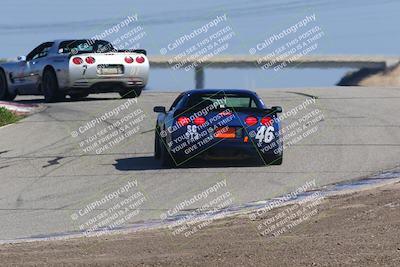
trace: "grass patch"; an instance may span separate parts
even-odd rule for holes
[[[10,111],[3,107],[0,107],[0,127],[9,124],[14,123],[21,119],[23,116],[16,115],[16,114]]]

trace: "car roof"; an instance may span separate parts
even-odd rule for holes
[[[245,89],[194,89],[184,92],[188,95],[201,94],[215,94],[221,92],[221,93],[230,94],[248,94],[256,96],[256,93],[252,91]]]
[[[69,41],[73,41],[88,40],[93,40],[90,38],[72,38],[68,39],[58,39],[50,42],[54,42],[57,45],[61,44],[62,42]],[[105,41],[107,40],[102,40],[92,39],[95,41]]]
[[[70,38],[66,39],[58,39],[54,40],[54,42],[58,42],[59,43],[64,41],[79,40],[87,40],[102,41],[107,41],[105,40],[99,39],[83,38]]]

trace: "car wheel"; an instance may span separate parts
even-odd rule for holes
[[[6,77],[4,72],[2,71],[4,70],[0,70],[0,100],[2,100],[11,101],[15,99],[16,95],[17,94],[11,93],[8,90],[8,86]]]
[[[73,93],[69,94],[70,98],[75,100],[84,98],[88,96],[90,94],[86,93]]]
[[[159,141],[161,137],[160,138],[159,129],[156,128],[155,130],[155,134],[154,151],[154,155],[155,159],[160,159],[161,155],[160,148],[160,141]]]
[[[162,142],[158,145],[160,145],[161,156],[160,154],[161,162],[162,166],[167,168],[171,168],[175,166],[174,161],[172,157],[168,151],[166,147],[166,143],[164,142]]]
[[[282,153],[271,155],[262,155],[263,160],[266,165],[281,165],[283,162],[283,152],[280,152]]]
[[[49,103],[63,100],[65,98],[65,94],[63,92],[59,91],[59,87],[58,82],[56,75],[53,70],[47,69],[49,70],[45,70],[43,77],[43,82],[42,82],[44,97],[45,97],[45,101]]]
[[[136,98],[140,96],[142,92],[142,88],[132,88],[124,90],[119,93],[122,99],[123,98]]]

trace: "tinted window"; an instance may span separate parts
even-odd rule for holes
[[[51,48],[53,44],[53,42],[48,42],[40,45],[30,52],[27,56],[27,61],[35,59],[44,57],[48,55],[48,52]]]
[[[185,94],[180,94],[173,103],[170,108],[170,110],[171,110],[177,106],[178,104],[182,99]]]
[[[206,107],[210,105],[213,105],[217,107],[222,109],[227,108],[258,108],[256,103],[251,95],[241,94],[229,94],[219,93],[217,94],[195,94],[190,97],[186,105],[188,107],[192,107],[196,109],[201,109]]]
[[[59,53],[67,54],[72,53],[72,54],[87,53],[101,53],[113,51],[114,49],[111,43],[101,40],[71,40],[67,41],[64,41],[60,43],[59,49]]]

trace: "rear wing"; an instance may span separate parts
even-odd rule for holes
[[[258,108],[235,108],[231,107],[221,108],[220,107],[209,110],[209,112],[214,112],[218,113],[223,112],[227,110],[229,110],[233,113],[240,112],[245,112],[251,114],[259,114],[271,116],[277,116],[279,112],[280,113],[282,112],[282,108],[279,106],[272,106],[274,107],[262,109]],[[181,108],[176,110],[175,109],[173,116],[176,117],[181,115],[194,114],[206,110],[206,107],[202,107],[198,106],[196,107]]]
[[[234,112],[244,112],[265,113],[272,113],[270,114],[282,113],[282,107],[278,106],[271,106],[273,107],[263,109],[255,107],[228,107],[220,108],[222,107],[213,108],[209,111],[221,112],[227,109],[229,109],[233,111]],[[205,109],[207,107],[203,106],[197,106],[193,107],[190,107],[177,109],[175,112],[176,113],[198,112]]]
[[[146,56],[147,55],[147,51],[143,49],[128,49],[124,50],[116,50],[101,52],[102,54],[115,52],[120,53],[133,53],[142,54]],[[77,55],[88,54],[96,54],[96,52],[92,52],[80,51],[76,53],[68,53],[68,57],[70,58]],[[99,53],[98,51],[97,53]]]
[[[140,54],[147,55],[147,51],[143,49],[125,49],[121,50],[117,50],[117,52],[127,53],[128,52],[136,53]]]

